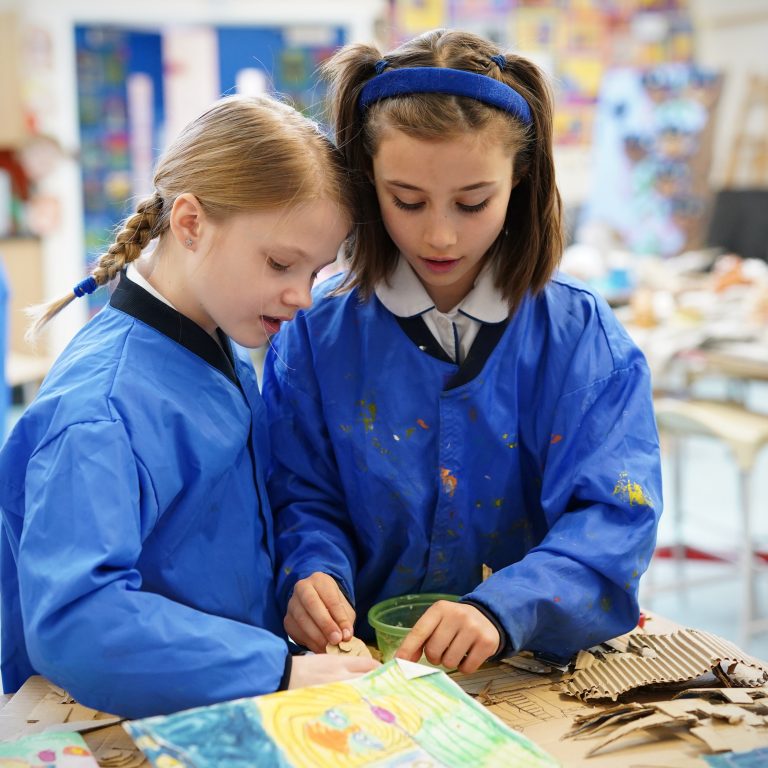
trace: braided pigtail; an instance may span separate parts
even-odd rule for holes
[[[101,255],[89,276],[75,286],[71,292],[49,303],[31,307],[26,311],[32,321],[25,338],[32,343],[42,328],[63,309],[76,298],[92,293],[100,287],[107,284],[128,264],[138,258],[149,243],[167,227],[167,218],[163,216],[164,205],[162,197],[156,193],[137,204],[136,212],[126,219],[112,244],[106,252]]]

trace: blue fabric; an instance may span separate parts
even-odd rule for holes
[[[431,357],[414,344],[376,297],[363,303],[355,292],[316,300],[313,307],[279,332],[265,364],[264,391],[272,434],[273,460],[269,482],[278,538],[278,599],[284,609],[297,580],[319,570],[335,577],[355,602],[360,635],[371,637],[365,614],[374,603],[392,596],[417,592],[452,592],[483,605],[499,619],[509,638],[508,650],[527,648],[559,658],[630,629],[638,619],[637,588],[653,552],[661,499],[659,451],[647,364],[602,299],[563,275],[552,281],[539,297],[525,300],[477,376],[452,390],[444,386],[457,372],[457,365]],[[482,564],[492,567],[494,575],[481,584]],[[323,294],[335,287],[333,280],[318,287]]]
[[[508,85],[485,75],[443,67],[415,67],[393,69],[382,72],[367,82],[361,91],[358,103],[360,110],[364,111],[373,103],[386,98],[417,93],[440,93],[471,98],[501,109],[517,117],[527,124],[532,122],[531,112],[528,104],[520,94]]]
[[[247,352],[235,349],[235,369],[240,386],[192,352],[146,324],[109,305],[84,328],[56,362],[36,398],[18,422],[0,455],[3,532],[0,544],[2,579],[2,669],[5,691],[15,691],[29,675],[39,672],[71,692],[82,704],[134,718],[277,690],[286,667],[288,650],[274,596],[272,526],[263,480],[268,450],[264,407]]]

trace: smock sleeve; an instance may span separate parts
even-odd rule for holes
[[[133,718],[274,691],[287,681],[291,661],[285,641],[265,629],[208,613],[143,589],[140,568],[143,543],[155,524],[152,504],[142,503],[141,494],[153,492],[150,479],[131,448],[123,423],[106,420],[72,425],[37,450],[27,466],[25,520],[19,541],[18,574],[22,614],[29,657],[36,670],[70,691],[80,701],[89,706]]]
[[[562,395],[555,408],[550,432],[542,436],[539,458],[542,468],[541,505],[549,528],[545,536],[521,561],[500,570],[466,597],[487,607],[501,622],[509,638],[509,650],[531,649],[557,658],[567,658],[576,651],[628,631],[638,623],[638,580],[649,564],[653,552],[662,501],[658,436],[653,413],[649,371],[640,353],[634,362],[592,383]]]
[[[316,572],[327,573],[334,578],[354,606],[354,582],[357,560],[352,529],[331,441],[326,428],[304,319],[300,316],[280,332],[265,362],[263,393],[269,418],[272,459],[268,480],[268,490],[275,520],[277,565],[277,604],[285,611],[296,582]]]

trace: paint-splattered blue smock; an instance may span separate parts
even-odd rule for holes
[[[284,609],[297,580],[319,570],[335,577],[355,602],[360,635],[371,637],[365,614],[373,604],[388,597],[417,592],[452,592],[478,604],[496,617],[507,634],[507,650],[526,648],[559,657],[631,629],[638,619],[637,584],[652,555],[661,503],[659,447],[647,364],[604,301],[579,283],[560,275],[538,297],[526,299],[508,324],[484,326],[461,368],[443,356],[419,319],[399,320],[374,297],[362,303],[356,291],[324,298],[338,280],[320,285],[314,306],[281,330],[267,359],[263,389],[271,426],[273,461],[269,484],[278,538],[278,599]],[[483,563],[495,573],[481,584]]]
[[[265,409],[248,355],[221,338],[226,352],[202,329],[124,277],[107,306],[75,338],[54,365],[38,395],[17,424],[0,454],[2,669],[4,690],[15,691],[31,674],[41,673],[71,692],[82,704],[136,718],[271,691],[280,687],[288,663],[288,648],[274,596],[272,521],[262,481],[268,454]]]

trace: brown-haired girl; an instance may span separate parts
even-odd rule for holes
[[[57,361],[1,451],[2,685],[13,692],[32,674],[43,674],[87,705],[131,718],[362,674],[373,666],[369,660],[299,656],[292,660],[275,599],[273,530],[263,477],[267,460],[265,413],[246,347],[259,346],[299,309],[309,307],[311,285],[319,268],[334,260],[352,220],[346,171],[336,151],[315,125],[288,106],[268,98],[223,99],[191,123],[165,153],[156,170],[154,194],[139,203],[93,271],[65,297],[41,310],[41,324],[76,297],[119,279],[106,307],[81,330]]]
[[[384,56],[371,46],[353,45],[340,50],[327,64],[337,141],[358,181],[363,212],[349,244],[349,276],[322,286],[322,298],[279,335],[265,371],[265,397],[271,421],[274,467],[269,484],[278,527],[278,595],[290,636],[314,649],[356,631],[371,636],[364,619],[372,604],[392,596],[418,592],[455,593],[461,600],[436,602],[418,621],[397,654],[471,672],[492,655],[528,649],[559,658],[632,628],[638,619],[637,587],[653,551],[661,500],[658,444],[647,364],[602,299],[556,270],[562,250],[561,211],[552,158],[552,102],[545,78],[534,64],[470,33],[441,30],[422,35]],[[494,573],[482,582],[483,565]]]

